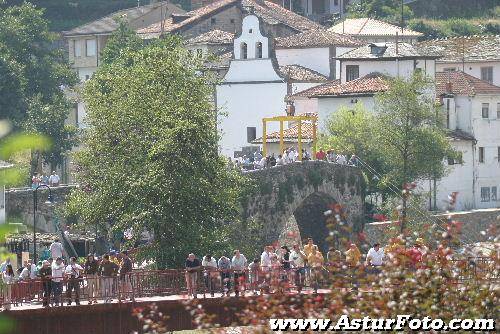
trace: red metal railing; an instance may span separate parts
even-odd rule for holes
[[[343,268],[335,270],[333,274],[328,270],[339,266],[326,265],[321,268],[307,270],[300,273],[294,269],[285,270],[280,268],[265,271],[251,272],[247,270],[235,282],[235,275],[231,270],[221,271],[198,271],[196,275],[196,291],[204,297],[210,294],[226,294],[235,291],[235,286],[241,294],[257,292],[271,293],[279,291],[294,290],[298,288],[297,283],[314,289],[331,287],[332,280],[338,280],[343,278],[347,282],[352,282],[352,271],[357,269],[360,279],[365,273],[363,267],[353,268]],[[50,299],[45,302],[52,304],[60,304],[69,302],[68,287],[75,284],[79,292],[79,301],[105,301],[109,299],[119,300],[187,294],[186,277],[186,272],[183,268],[158,271],[135,271],[124,276],[104,277],[85,277],[73,281],[66,279],[62,282],[62,289],[60,297],[51,292]],[[44,303],[44,286],[48,286],[40,280],[28,280],[0,286],[0,301],[5,308],[30,303]],[[469,259],[453,260],[449,267],[454,275],[454,279],[458,281],[473,279],[500,280],[500,263],[489,258],[467,258]],[[75,291],[71,292],[71,301],[75,300]]]

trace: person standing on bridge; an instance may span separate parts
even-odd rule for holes
[[[71,305],[72,301],[72,291],[75,290],[75,301],[76,305],[80,305],[79,299],[80,295],[80,286],[81,274],[83,269],[76,261],[76,257],[71,257],[68,265],[65,270],[65,274],[68,281],[67,288],[66,292],[68,301],[66,305]]]
[[[63,247],[58,238],[56,238],[49,248],[50,250],[51,256],[54,261],[58,258],[62,258],[63,256]]]
[[[301,292],[304,285],[305,277],[305,262],[307,258],[304,252],[300,248],[298,244],[294,244],[293,249],[290,255],[291,264],[294,271],[295,279],[295,283],[299,294]]]
[[[38,274],[42,281],[43,291],[43,305],[44,307],[48,307],[50,302],[50,298],[52,290],[52,284],[51,280],[52,270],[49,261],[45,260],[42,262],[42,266],[39,271]]]
[[[89,254],[84,265],[84,273],[87,279],[88,295],[89,300],[88,303],[90,305],[93,303],[97,304],[98,288],[98,284],[97,280],[98,278],[97,274],[99,267],[99,263],[95,258],[93,254]]]
[[[120,286],[120,292],[119,301],[127,299],[126,298],[129,294],[130,301],[134,301],[134,298],[132,284],[132,278],[131,276],[133,268],[132,260],[130,258],[127,251],[121,251],[121,260],[119,268]]]
[[[54,305],[59,307],[62,303],[62,298],[61,300],[62,292],[63,276],[65,268],[62,258],[58,257],[52,264],[51,270],[52,272],[51,277],[52,283],[51,281],[52,290],[54,298]]]
[[[245,256],[241,254],[239,250],[235,250],[234,255],[231,262],[231,269],[233,270],[235,295],[238,297],[241,289],[243,292],[245,289],[244,280],[245,282],[245,271],[247,268],[247,260]]]
[[[201,264],[200,262],[193,253],[190,253],[187,258],[185,263],[186,273],[186,283],[188,291],[188,296],[192,296],[197,299],[197,290],[198,272],[201,268]]]
[[[222,285],[224,290],[223,290],[225,294],[230,295],[231,275],[230,271],[231,265],[231,260],[227,257],[223,255],[224,256],[221,256],[218,262],[218,268],[220,272],[221,278],[221,285]]]
[[[113,281],[115,277],[118,270],[118,266],[113,262],[110,261],[108,254],[105,254],[98,269],[98,273],[101,277],[101,284],[102,294],[105,299],[105,303],[111,303],[112,299],[113,285]]]

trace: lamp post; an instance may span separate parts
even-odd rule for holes
[[[33,258],[35,265],[37,262],[36,241],[36,215],[38,207],[37,192],[39,188],[47,188],[49,191],[49,195],[47,200],[44,204],[53,204],[53,199],[51,191],[51,189],[48,185],[42,184],[43,185],[38,185],[33,191]]]

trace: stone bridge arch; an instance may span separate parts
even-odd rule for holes
[[[328,230],[322,220],[323,214],[329,204],[334,203],[339,203],[347,210],[348,218],[348,223],[354,231],[361,230],[362,221],[364,216],[363,208],[364,178],[359,168],[352,166],[333,164],[321,161],[305,161],[267,169],[247,172],[246,176],[252,179],[255,187],[243,202],[243,216],[245,220],[253,219],[262,225],[262,245],[269,244],[278,240],[285,228],[286,223],[292,216],[296,218],[302,239],[312,237],[323,250],[326,246],[325,240],[328,235]],[[302,219],[309,214],[314,215],[309,219]],[[304,210],[305,207],[314,208],[314,210]]]

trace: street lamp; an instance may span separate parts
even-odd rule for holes
[[[54,201],[52,195],[51,189],[48,185],[42,184],[36,187],[33,192],[33,245],[33,258],[35,265],[37,262],[36,241],[36,215],[38,207],[37,192],[39,188],[46,188],[50,191],[49,192],[48,198],[45,204],[53,204]]]

